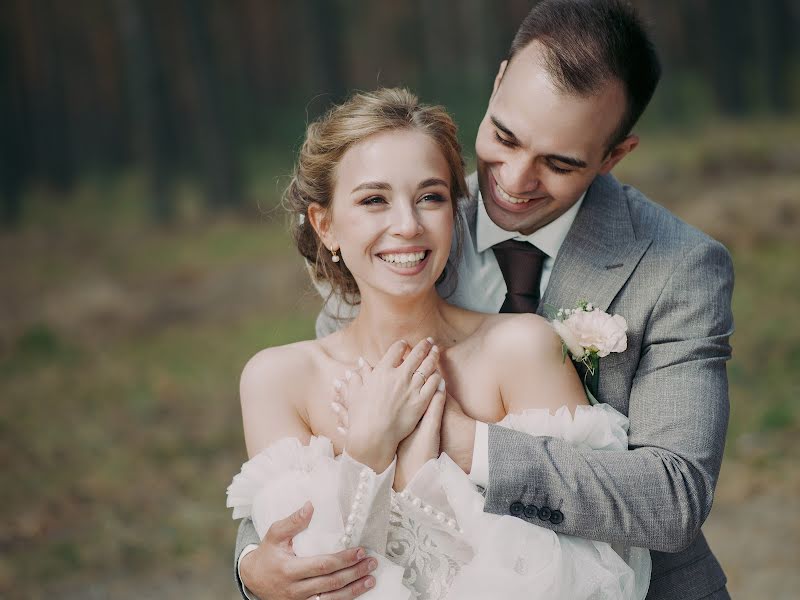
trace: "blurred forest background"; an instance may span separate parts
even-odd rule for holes
[[[11,598],[236,598],[231,576],[235,524],[225,506],[225,488],[245,457],[237,395],[238,374],[248,357],[263,347],[312,336],[318,301],[285,232],[279,197],[308,121],[354,90],[405,84],[429,102],[445,103],[458,121],[468,162],[473,161],[475,135],[496,70],[518,25],[534,2],[522,0],[417,0],[402,2],[351,0],[4,0],[0,6],[0,559],[0,596]],[[730,247],[736,266],[734,358],[729,365],[732,417],[722,475],[706,532],[728,575],[735,598],[793,598],[800,585],[800,474],[797,436],[800,432],[800,277],[800,3],[796,0],[635,0],[650,23],[665,66],[664,79],[638,131],[644,141],[615,174]]]

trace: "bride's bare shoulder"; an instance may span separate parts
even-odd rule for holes
[[[492,328],[487,334],[487,354],[492,356],[492,363],[507,413],[517,413],[529,408],[546,408],[553,410],[565,405],[572,411],[577,404],[585,404],[585,397],[581,383],[570,360],[564,360],[561,339],[545,318],[531,314],[516,314],[512,315],[499,315],[487,325]]]
[[[525,359],[549,356],[555,347],[557,358],[561,357],[560,350],[561,344],[560,339],[548,321],[539,315],[524,313],[526,314],[503,314],[493,315],[485,321],[485,336],[487,345],[498,352],[504,357],[509,355]]]
[[[309,340],[263,349],[248,360],[242,372],[240,383],[241,396],[243,401],[252,397],[261,398],[302,394],[304,383],[313,379],[313,374],[319,366],[321,350],[318,340]]]
[[[247,453],[252,456],[276,440],[285,437],[296,437],[305,443],[311,435],[306,401],[312,393],[312,387],[320,362],[318,343],[314,340],[264,349],[253,356],[244,367],[240,381],[240,398]]]

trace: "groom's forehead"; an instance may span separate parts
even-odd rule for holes
[[[581,95],[564,90],[554,82],[546,67],[523,56],[516,56],[513,62],[509,64],[489,107],[490,116],[500,121],[523,143],[532,141],[528,137],[536,136],[537,141],[570,144],[595,138],[604,140],[613,133],[623,115],[626,104],[625,92],[620,84],[610,81],[600,87],[597,93],[590,95]],[[551,134],[554,140],[545,140]]]

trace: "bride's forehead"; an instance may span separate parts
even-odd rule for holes
[[[447,162],[443,153],[433,138],[424,132],[413,130],[391,130],[368,137],[349,148],[344,154],[337,167],[338,179],[362,178],[365,174],[392,176],[419,174],[419,169],[423,167],[447,170]]]

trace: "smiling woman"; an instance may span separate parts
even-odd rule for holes
[[[308,207],[309,220],[327,249],[341,249],[343,261],[339,266],[346,267],[358,286],[361,296],[374,290],[397,294],[422,294],[430,292],[446,265],[450,251],[454,219],[455,200],[451,197],[449,166],[441,150],[428,134],[413,130],[391,130],[375,134],[351,147],[336,168],[332,205],[327,208],[315,202]]]
[[[353,234],[367,222],[373,229],[391,223],[394,231],[402,237],[433,220],[442,219],[441,227],[459,236],[460,221],[455,218],[457,200],[466,195],[463,161],[454,123],[443,108],[421,104],[415,95],[403,89],[383,89],[370,93],[355,94],[345,103],[330,110],[323,118],[309,126],[292,179],[284,195],[284,203],[293,215],[292,233],[299,250],[309,263],[316,281],[327,281],[335,292],[357,305],[361,295],[353,271],[360,263],[348,244],[342,252],[343,260],[335,260],[342,244],[337,236],[348,236],[348,222]],[[406,242],[360,249],[403,272],[420,266],[410,254],[423,252],[422,262],[429,263],[430,249]],[[447,260],[449,245],[435,269],[427,269],[439,277]],[[334,195],[348,200],[332,206]]]

